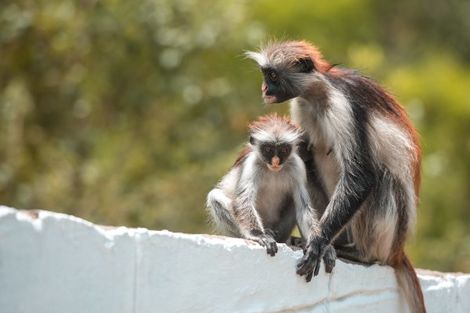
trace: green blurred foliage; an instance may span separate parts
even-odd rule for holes
[[[256,48],[261,42],[274,38],[306,39],[315,42],[332,62],[359,69],[392,90],[410,113],[421,134],[424,151],[422,196],[416,236],[408,248],[417,266],[444,271],[470,271],[470,202],[467,198],[470,188],[470,105],[467,95],[470,83],[470,3],[465,1],[346,0],[326,1],[240,1],[146,0],[139,1],[93,0],[2,0],[0,6],[0,202],[17,208],[54,210],[76,215],[98,223],[134,226],[190,232],[211,232],[204,209],[206,194],[231,165],[246,138],[246,125],[252,119],[269,111],[287,112],[288,104],[268,107],[262,105],[259,92],[260,76],[254,64],[243,58],[243,51]]]

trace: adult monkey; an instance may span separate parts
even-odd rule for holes
[[[297,265],[297,274],[309,276],[318,265],[327,245],[334,242],[338,255],[366,263],[377,262],[394,267],[400,290],[406,298],[412,312],[425,313],[424,299],[416,273],[404,251],[405,240],[414,226],[419,195],[421,152],[417,134],[404,110],[390,94],[372,80],[352,70],[337,68],[327,62],[316,47],[305,41],[288,41],[270,43],[258,52],[246,52],[247,56],[258,63],[263,74],[262,93],[265,103],[277,103],[291,99],[291,118],[306,132],[311,149],[310,158],[306,160],[310,173],[310,186],[314,208],[322,212],[320,223],[321,234],[312,238],[307,244],[305,254]]]

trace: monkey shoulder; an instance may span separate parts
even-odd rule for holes
[[[292,168],[293,166],[292,175],[291,174],[293,180],[303,182],[306,178],[306,170],[305,161],[299,154],[295,154],[292,156],[291,163]],[[308,159],[308,161],[313,159],[313,155],[312,152],[309,152],[310,156],[306,158]]]
[[[236,160],[233,165],[233,167],[241,166],[253,150],[251,146],[247,145],[242,149],[242,150]]]
[[[228,196],[233,196],[235,193],[236,187],[238,183],[240,174],[240,168],[238,167],[234,167],[230,169],[228,173],[224,175],[220,181],[216,186],[216,188],[223,190]]]

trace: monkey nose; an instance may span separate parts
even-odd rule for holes
[[[274,156],[271,161],[272,166],[277,167],[280,165],[280,161],[279,157],[275,156]]]
[[[267,92],[268,88],[267,84],[264,82],[263,81],[261,88],[262,92],[265,93]]]

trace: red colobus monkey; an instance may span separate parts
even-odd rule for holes
[[[320,211],[320,232],[308,242],[304,256],[297,265],[297,274],[310,275],[330,243],[334,243],[338,255],[363,262],[377,262],[392,266],[395,271],[400,290],[407,300],[413,312],[425,312],[423,296],[416,273],[404,252],[405,241],[415,224],[416,210],[419,194],[421,153],[417,134],[404,110],[390,94],[372,80],[354,71],[335,67],[329,64],[314,46],[304,41],[288,41],[269,44],[258,52],[246,52],[247,56],[258,63],[263,74],[262,93],[265,103],[277,103],[291,99],[291,115],[293,120],[307,134],[311,150],[310,158],[306,160],[307,170],[310,174],[309,189],[315,209]]]
[[[286,118],[271,115],[262,117],[250,125],[250,138],[249,143],[230,170],[207,196],[207,206],[212,216],[215,225],[222,234],[254,240],[267,248],[267,253],[274,256],[277,251],[276,242],[286,242],[290,237],[292,231],[297,223],[303,238],[308,241],[319,236],[318,221],[316,213],[310,204],[309,194],[306,188],[306,172],[304,163],[297,153],[297,145],[300,141],[301,131]],[[327,246],[323,258],[325,262],[325,270],[330,273],[334,266],[336,256],[332,246]],[[311,280],[312,274],[306,276],[307,281]]]

